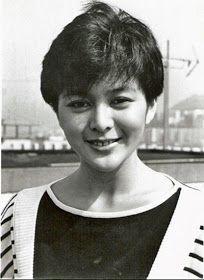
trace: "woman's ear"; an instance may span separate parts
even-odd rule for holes
[[[155,100],[151,103],[153,104],[149,104],[148,107],[146,117],[146,125],[150,123],[153,119],[155,115],[157,107],[157,101]]]

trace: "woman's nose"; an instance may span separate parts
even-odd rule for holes
[[[90,129],[94,131],[103,132],[105,132],[109,130],[113,127],[114,122],[112,117],[110,108],[107,107],[109,106],[104,105],[100,105],[94,109],[91,115],[90,122]]]

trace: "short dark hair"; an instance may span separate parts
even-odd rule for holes
[[[43,61],[43,67],[41,75],[41,91],[44,99],[57,113],[58,107],[58,99],[63,90],[66,89],[68,94],[82,94],[87,92],[90,87],[101,79],[110,77],[113,82],[119,81],[126,82],[130,80],[137,80],[145,95],[148,104],[150,104],[162,93],[163,87],[163,69],[162,56],[155,39],[150,29],[143,23],[122,10],[114,8],[105,3],[94,1],[87,5],[85,12],[78,16],[70,23],[66,26],[53,42]]]

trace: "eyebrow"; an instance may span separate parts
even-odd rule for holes
[[[117,87],[114,88],[114,87],[110,89],[105,93],[108,94],[118,94],[122,92],[127,91],[127,90],[135,92],[137,91],[137,87],[126,85],[122,85]],[[85,95],[78,93],[73,94],[67,95],[68,94],[63,95],[63,98],[67,98],[70,99],[79,97],[80,98],[86,98],[87,96],[88,95],[84,96]]]
[[[131,86],[127,86],[123,85],[125,86],[119,86],[119,87],[108,90],[108,93],[115,93],[116,94],[122,92],[126,90],[136,91],[137,90],[133,87]]]

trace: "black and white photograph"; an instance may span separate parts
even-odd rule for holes
[[[204,20],[204,0],[2,0],[1,65],[1,90],[2,94],[1,119],[1,279],[204,279],[203,255],[204,225]]]

